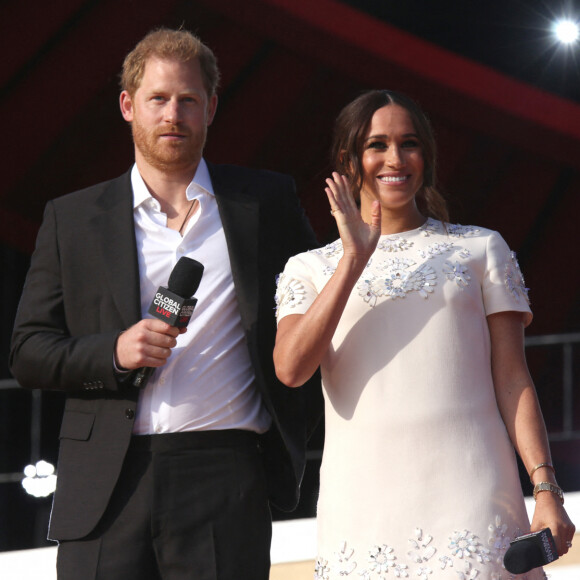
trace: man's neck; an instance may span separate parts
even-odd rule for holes
[[[159,201],[162,210],[167,214],[168,206],[175,208],[181,204],[186,203],[185,191],[193,179],[199,165],[199,161],[193,166],[171,170],[156,168],[141,160],[137,157],[136,162],[139,172],[150,192],[153,197]]]

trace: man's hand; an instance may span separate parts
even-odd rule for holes
[[[171,349],[177,345],[176,337],[187,329],[179,329],[157,319],[144,319],[120,334],[117,342],[115,354],[115,362],[120,370],[131,370],[143,367],[159,367],[165,364],[171,353]]]

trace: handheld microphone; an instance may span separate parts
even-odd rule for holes
[[[523,574],[535,568],[551,563],[559,558],[555,545],[551,531],[548,527],[539,531],[518,537],[511,542],[509,547],[504,556],[504,566],[511,574]]]
[[[154,317],[178,328],[186,327],[193,313],[197,300],[193,295],[199,287],[205,266],[196,260],[186,257],[181,257],[170,274],[167,287],[159,287],[151,304],[148,313]],[[134,375],[133,382],[134,387],[143,387],[154,371],[154,367],[143,367]]]

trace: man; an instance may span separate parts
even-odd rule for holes
[[[291,255],[315,245],[314,236],[299,207],[291,178],[276,173],[207,164],[202,156],[207,130],[216,114],[218,71],[214,54],[190,32],[161,29],[148,34],[124,60],[120,101],[122,115],[132,126],[136,164],[124,176],[48,202],[17,316],[11,354],[12,372],[23,387],[65,390],[66,404],[60,436],[58,479],[48,537],[59,542],[57,566],[59,580],[268,579],[271,526],[268,498],[283,509],[295,508],[304,464],[306,437],[319,411],[319,389],[288,390],[275,379],[272,361],[275,278]],[[195,297],[199,300],[186,333],[146,314],[158,286],[166,286],[173,267],[181,255],[191,257],[206,266]],[[135,375],[143,366],[156,369],[144,388],[136,387]]]

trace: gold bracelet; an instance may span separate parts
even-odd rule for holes
[[[557,495],[563,504],[564,500],[563,490],[557,485],[547,482],[539,482],[534,486],[533,491],[533,497],[537,502],[537,493],[544,491],[548,491]]]
[[[548,462],[544,462],[538,464],[532,468],[529,474],[530,480],[530,481],[533,485],[532,476],[535,471],[543,467],[547,467],[550,468],[555,474],[555,470],[552,464]]]

